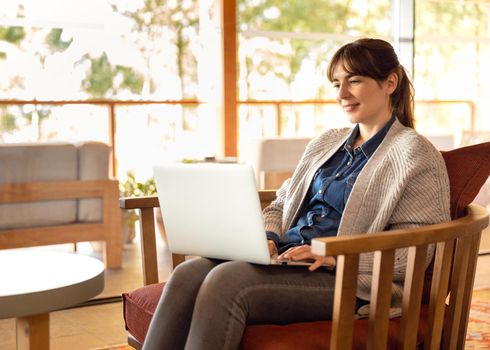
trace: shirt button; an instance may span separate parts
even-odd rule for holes
[[[335,178],[339,178],[340,177],[340,173],[337,173],[335,176]]]
[[[352,163],[350,161],[346,164],[349,166],[351,166]]]
[[[322,190],[319,190],[318,193],[321,194],[322,192]]]

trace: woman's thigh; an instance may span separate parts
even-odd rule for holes
[[[242,314],[247,324],[267,323],[280,324],[285,324],[293,322],[323,320],[331,319],[333,294],[335,279],[334,273],[321,269],[311,273],[306,267],[292,266],[265,266],[235,261],[219,264],[211,270],[204,280],[198,294],[198,300],[205,300],[209,304],[216,304],[224,306],[215,308],[216,311],[220,310],[236,316]]]

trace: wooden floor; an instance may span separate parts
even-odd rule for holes
[[[120,344],[126,342],[126,334],[122,314],[122,302],[113,302],[112,303],[75,308],[51,313],[50,326],[52,350],[80,350],[95,349],[106,346]],[[103,292],[98,298],[109,298],[138,287],[142,285],[139,248],[138,242],[124,246],[123,269],[107,271],[106,276],[106,287]],[[0,350],[15,350],[15,319],[0,320]],[[475,289],[490,288],[490,255],[481,255],[478,260],[475,284]],[[160,280],[165,280],[170,273],[169,254],[164,245],[159,243],[159,257],[162,257],[160,275]],[[490,228],[483,233],[481,248],[490,252]],[[72,246],[58,246],[54,249],[72,250]],[[83,250],[81,246],[79,252],[89,254],[90,249]]]

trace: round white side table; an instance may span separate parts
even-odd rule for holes
[[[36,250],[2,250],[0,254],[0,319],[16,317],[17,337],[17,349],[44,350],[49,348],[49,312],[77,305],[88,300],[102,292],[104,285],[104,263],[94,258],[78,254]]]

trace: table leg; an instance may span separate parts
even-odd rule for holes
[[[20,350],[49,350],[49,312],[44,314],[22,317],[18,317],[16,320],[16,327],[17,349]]]

